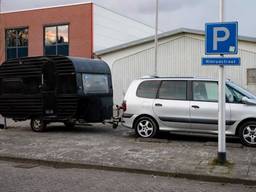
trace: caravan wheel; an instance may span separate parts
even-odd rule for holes
[[[45,121],[37,119],[31,119],[31,129],[35,132],[41,132],[45,131],[46,125]]]
[[[67,128],[74,128],[75,127],[75,123],[71,121],[68,121],[64,122],[64,123]]]

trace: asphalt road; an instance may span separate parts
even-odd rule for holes
[[[233,184],[228,184],[194,181],[183,179],[160,177],[127,173],[95,170],[58,168],[42,166],[34,164],[29,164],[0,161],[0,192],[76,192],[105,192],[103,191],[112,192],[145,192],[157,191],[166,192],[164,191],[173,192],[216,192],[216,191],[221,192],[256,192],[256,186],[248,186]]]

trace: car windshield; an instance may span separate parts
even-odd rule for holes
[[[244,96],[245,96],[250,99],[256,99],[256,96],[254,94],[247,90],[243,88],[232,82],[227,82],[227,85],[234,89],[239,93]]]

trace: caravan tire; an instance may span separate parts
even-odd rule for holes
[[[31,129],[35,132],[44,132],[46,128],[46,122],[42,120],[36,119],[31,119]]]
[[[70,121],[68,121],[64,122],[64,123],[66,127],[67,128],[71,128],[71,129],[75,127],[75,123]]]

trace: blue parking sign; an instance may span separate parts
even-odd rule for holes
[[[206,46],[205,54],[207,55],[232,54],[237,54],[238,52],[238,22],[222,22],[220,23],[208,23],[205,25],[206,35],[206,43],[205,48]]]

